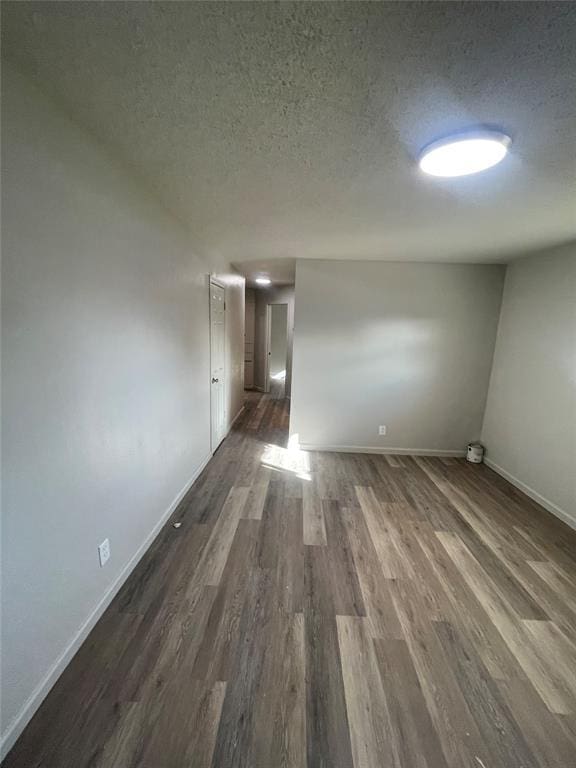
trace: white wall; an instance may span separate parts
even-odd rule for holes
[[[207,276],[212,267],[194,256],[186,231],[131,179],[99,145],[18,75],[4,65],[2,124],[2,258],[2,476],[2,729],[7,749],[33,712],[98,614],[163,518],[209,456],[209,341]],[[228,332],[227,361],[231,375],[227,400],[230,420],[242,403],[243,325],[243,277],[219,274],[227,283]],[[109,536],[112,556],[105,569],[98,566],[97,545]]]
[[[255,356],[255,386],[263,389],[265,387],[266,357],[266,308],[268,303],[284,303],[288,304],[287,369],[285,387],[285,393],[287,397],[291,397],[293,344],[294,314],[294,286],[273,286],[267,289],[256,289]]]
[[[335,262],[298,260],[296,270],[296,290],[291,433],[297,433],[302,445],[340,449],[395,450],[433,452],[463,452],[468,441],[479,438],[495,341],[504,273],[504,266],[373,262]],[[387,436],[378,436],[378,425],[387,425]]]
[[[487,447],[487,461],[544,505],[576,527],[576,242],[562,248],[515,261],[508,266],[495,354],[481,439]]]

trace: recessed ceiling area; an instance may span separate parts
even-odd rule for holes
[[[256,282],[257,278],[269,278],[271,282],[272,286],[280,286],[293,285],[295,281],[295,267],[296,263],[295,259],[288,259],[253,260],[249,260],[235,263],[233,265],[246,279],[246,283],[247,287],[258,287]]]
[[[199,253],[217,253],[232,263],[306,258],[486,261],[506,260],[513,254],[576,237],[576,88],[576,3],[365,3],[361,2],[315,3],[89,3],[32,3],[3,4],[2,53],[121,158],[187,227]],[[507,161],[476,176],[442,179],[427,176],[418,169],[418,154],[429,142],[467,126],[496,124],[514,140]]]

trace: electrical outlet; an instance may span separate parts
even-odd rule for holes
[[[110,544],[109,539],[105,539],[99,546],[98,548],[100,567],[104,566],[110,557]]]
[[[387,429],[385,425],[380,425],[378,430],[378,434],[381,436],[382,436],[386,435],[386,431]]]

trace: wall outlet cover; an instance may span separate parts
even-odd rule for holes
[[[387,429],[385,425],[380,425],[379,427],[378,434],[381,436],[386,435],[386,431]]]
[[[110,557],[110,544],[109,539],[105,539],[99,546],[98,548],[100,564],[100,568],[104,566]]]

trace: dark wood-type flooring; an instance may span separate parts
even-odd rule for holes
[[[300,452],[287,446],[288,400],[250,394],[243,415],[62,676],[5,762],[6,768],[232,768],[303,768],[569,768],[576,765],[576,534],[484,466],[468,465],[464,460]]]

